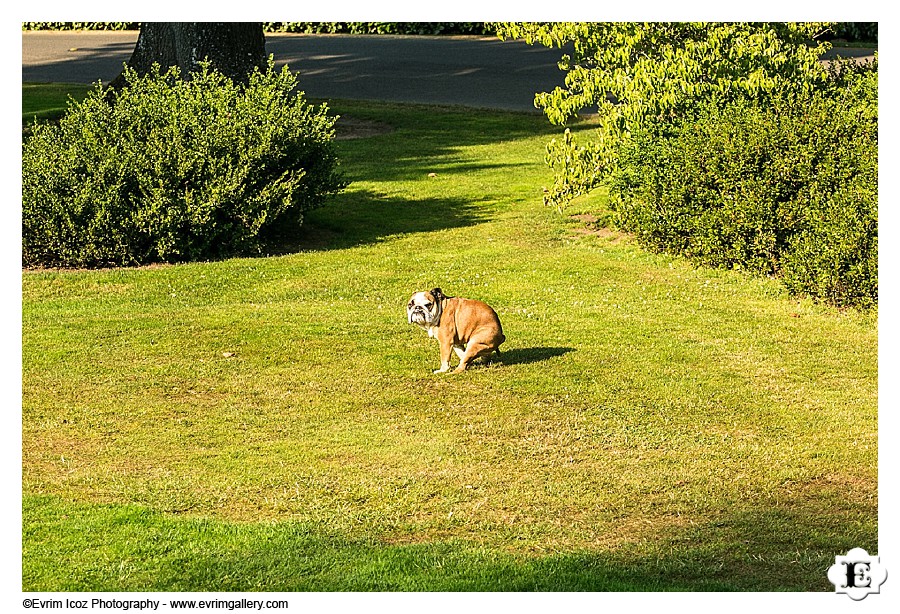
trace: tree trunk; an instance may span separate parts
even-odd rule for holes
[[[197,69],[201,61],[208,60],[213,67],[236,82],[246,82],[255,68],[266,69],[265,41],[262,23],[213,23],[151,22],[142,24],[136,46],[127,64],[140,75],[146,74],[154,64],[159,64],[163,70],[171,66],[178,66],[184,78]],[[124,85],[124,76],[120,74],[111,84],[115,89]]]

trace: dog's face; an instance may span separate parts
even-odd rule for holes
[[[439,288],[425,292],[418,292],[412,295],[407,306],[407,313],[409,323],[418,325],[426,328],[438,325],[440,320],[442,294]]]

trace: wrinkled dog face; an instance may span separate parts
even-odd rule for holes
[[[439,319],[439,303],[431,292],[417,292],[411,298],[407,306],[408,321],[412,324],[416,324],[425,328],[436,325]]]

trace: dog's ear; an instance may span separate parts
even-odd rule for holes
[[[439,303],[445,298],[446,298],[441,289],[442,288],[435,288],[430,290],[430,294],[434,297],[435,302]]]

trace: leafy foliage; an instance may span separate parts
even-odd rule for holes
[[[544,110],[551,122],[560,126],[580,112],[596,109],[602,122],[595,139],[582,144],[569,132],[549,143],[547,160],[555,172],[555,182],[544,198],[547,203],[562,208],[575,197],[593,189],[614,170],[619,149],[631,134],[652,122],[675,122],[702,102],[722,104],[739,99],[763,100],[778,91],[797,95],[808,94],[826,82],[826,72],[817,59],[829,43],[805,44],[826,30],[826,23],[504,23],[496,25],[500,36],[567,49],[559,67],[567,72],[565,86],[536,96],[535,105]]]
[[[301,93],[295,95],[296,77],[286,68],[278,73],[270,62],[267,72],[255,72],[247,86],[237,85],[205,65],[187,81],[174,66],[163,74],[158,67],[143,78],[126,68],[126,87],[119,93],[97,86],[82,102],[72,104],[59,124],[35,124],[23,147],[23,260],[26,265],[73,266],[129,265],[214,258],[255,248],[261,231],[280,220],[302,221],[302,214],[345,186],[336,169],[337,161],[331,143],[334,121],[324,105],[318,108],[309,105]]]
[[[267,32],[330,33],[365,34],[415,34],[419,35],[454,34],[488,35],[495,33],[492,24],[480,22],[265,22],[264,26]],[[134,30],[139,28],[140,24],[136,22],[23,22],[23,30]],[[835,24],[832,30],[832,36],[850,41],[878,41],[878,22],[848,22]]]
[[[824,299],[838,305],[871,305],[877,301],[877,64],[862,69],[845,63],[831,71],[818,58],[831,45],[823,38],[834,33],[828,23],[658,23],[650,24],[620,23],[499,24],[500,35],[567,49],[559,66],[567,72],[565,87],[537,95],[535,102],[559,126],[579,113],[596,108],[601,122],[595,138],[582,143],[568,130],[548,145],[547,162],[554,170],[554,186],[546,191],[545,202],[562,210],[571,200],[610,180],[611,204],[622,227],[636,233],[642,242],[656,249],[682,254],[704,265],[746,268],[762,274],[778,275],[792,292]]]
[[[862,41],[867,41],[878,42],[878,22],[845,22],[835,24],[832,29],[834,33],[834,37],[853,42]]]
[[[493,33],[488,24],[481,22],[270,22],[263,24],[266,32],[310,33],[349,34],[427,35],[484,35]]]
[[[312,33],[422,35],[483,35],[494,34],[490,24],[482,22],[263,22],[265,32]],[[139,30],[140,24],[136,22],[23,22],[23,30]]]
[[[41,30],[93,30],[106,31],[129,30],[138,29],[141,24],[134,22],[23,22],[22,28],[26,31]]]
[[[621,226],[636,233],[641,241],[655,249],[678,253],[706,265],[745,268],[763,274],[780,276],[790,291],[823,299],[838,305],[872,305],[877,299],[877,67],[850,68],[848,64],[834,78],[834,92],[810,94],[801,98],[787,94],[775,95],[766,108],[745,99],[721,107],[708,103],[677,127],[657,123],[634,134],[621,151],[618,170],[610,186],[611,205]]]

